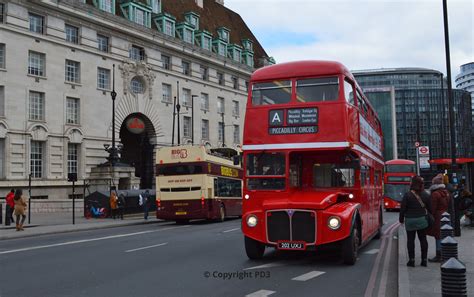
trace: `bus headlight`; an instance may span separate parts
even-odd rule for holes
[[[251,215],[247,217],[247,225],[250,227],[255,227],[257,224],[257,217],[255,215]]]
[[[354,199],[354,195],[351,193],[348,195],[349,199]]]
[[[339,217],[334,216],[330,216],[328,220],[328,227],[333,230],[335,230],[339,229],[341,225],[341,221]]]
[[[249,194],[245,194],[244,198],[247,200],[250,198]]]

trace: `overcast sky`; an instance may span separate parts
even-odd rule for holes
[[[340,61],[352,70],[398,67],[423,67],[438,70],[446,74],[442,0],[288,0],[224,0],[227,7],[240,14],[269,55],[274,57],[278,63],[288,61],[308,59],[333,60]],[[451,69],[453,77],[459,73],[459,65],[474,61],[474,0],[448,0],[449,27],[451,58]]]

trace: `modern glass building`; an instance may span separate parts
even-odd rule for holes
[[[441,88],[446,85],[443,79],[443,74],[439,71],[423,68],[381,68],[383,69],[359,70],[351,71],[356,78],[360,86],[364,89],[370,88],[389,87],[393,86],[395,90],[400,89],[430,89]]]
[[[474,62],[471,62],[460,66],[460,72],[456,77],[456,88],[464,90],[470,93],[471,95],[471,105],[473,106],[472,111],[472,115],[473,121],[474,123]]]

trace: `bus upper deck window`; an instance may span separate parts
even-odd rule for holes
[[[291,99],[291,80],[285,80],[283,81],[276,81],[261,83],[257,83],[252,85],[252,105],[265,105],[282,104],[289,103]]]
[[[337,77],[330,77],[326,78],[317,78],[298,80],[296,83],[296,94],[298,102],[311,102],[330,101],[334,101],[338,99],[339,82]]]

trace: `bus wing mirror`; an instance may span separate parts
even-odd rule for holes
[[[238,165],[240,165],[240,161],[241,161],[240,155],[236,155],[234,156],[233,157],[233,164],[237,166]]]

